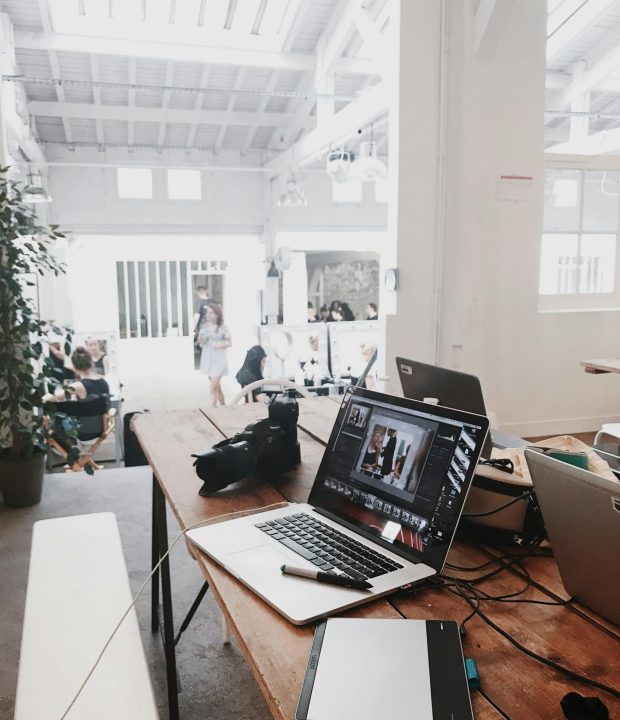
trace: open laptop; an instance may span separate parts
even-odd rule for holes
[[[300,625],[373,599],[442,571],[488,428],[488,418],[356,388],[345,395],[314,482],[309,501],[188,531],[189,539],[292,622]],[[369,591],[345,588],[280,573],[282,564],[317,570],[368,580],[373,585]]]
[[[620,554],[620,483],[608,479],[533,450],[526,450],[525,455],[546,528],[564,587],[569,594],[599,614],[620,625],[620,575],[618,571]]]
[[[397,357],[396,362],[404,397],[412,399],[437,398],[440,405],[456,408],[481,415],[487,415],[480,382],[477,376],[412,360]],[[481,455],[486,459],[490,458],[493,444],[491,436],[491,430],[483,447]]]

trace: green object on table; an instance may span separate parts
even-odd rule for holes
[[[476,663],[474,659],[470,658],[465,658],[465,666],[468,684],[471,689],[477,689],[481,687],[481,684]]]
[[[588,466],[588,458],[587,453],[580,451],[565,451],[550,449],[545,452],[546,455],[553,458],[573,465],[586,470]]]

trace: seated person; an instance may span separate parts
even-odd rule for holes
[[[75,375],[72,369],[68,366],[63,346],[64,343],[55,340],[49,342],[49,354],[45,361],[51,370],[52,376],[56,381],[61,383],[66,380],[73,379]]]
[[[91,356],[93,361],[95,371],[101,375],[108,375],[110,371],[108,355],[102,351],[100,340],[92,338],[88,338],[86,342],[86,349]]]
[[[69,383],[66,388],[60,387],[54,392],[53,396],[48,394],[43,400],[50,401],[71,399],[73,395],[79,400],[85,400],[93,396],[110,396],[110,389],[106,380],[95,371],[93,360],[89,352],[83,347],[79,346],[72,352],[71,359],[77,380]]]
[[[262,346],[256,345],[247,351],[245,359],[242,366],[235,376],[242,388],[256,381],[263,379],[263,372],[266,359],[266,353]],[[254,401],[261,402],[266,400],[266,396],[261,392],[261,388],[252,389],[252,397]]]
[[[93,440],[100,436],[104,430],[106,421],[103,417],[108,417],[110,389],[106,380],[95,372],[92,357],[86,349],[80,346],[73,351],[71,358],[77,380],[68,383],[63,387],[58,387],[53,395],[49,394],[43,397],[43,401],[56,403],[56,410],[66,412],[69,416],[74,414],[78,439],[84,441]],[[69,451],[74,442],[69,436],[62,422],[50,428],[54,439],[65,451]],[[74,413],[70,410],[62,407],[64,401],[78,400],[77,412],[82,401],[85,401],[86,414],[79,412]],[[86,406],[87,401],[92,407]]]

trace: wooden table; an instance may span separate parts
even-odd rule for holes
[[[249,511],[282,501],[306,502],[338,406],[330,397],[300,401],[299,437],[303,464],[271,486],[250,478],[205,499],[196,494],[201,484],[192,467],[191,452],[204,452],[225,436],[230,436],[252,421],[266,415],[265,405],[255,404],[145,414],[134,418],[134,429],[154,471],[154,498],[160,487],[182,528],[233,511]],[[188,544],[238,642],[275,719],[293,719],[312,640],[313,626],[295,627],[193,546]],[[620,701],[609,694],[573,680],[524,654],[476,615],[467,624],[467,636],[464,642],[465,655],[476,659],[484,693],[473,692],[472,699],[476,720],[553,720],[563,718],[559,702],[570,691],[599,696],[609,709],[611,718],[620,717]],[[620,676],[620,629],[581,606],[488,602],[482,607],[491,620],[526,647],[592,679],[617,687]],[[345,614],[357,617],[444,619],[463,620],[471,612],[466,600],[438,588],[383,598]],[[534,583],[521,597],[531,600],[553,601],[567,598],[552,557],[530,557],[523,562]],[[456,540],[447,561],[460,566],[476,566],[496,557],[497,551]],[[524,579],[519,571],[508,569],[478,586],[492,595],[508,594],[524,587]],[[176,678],[168,674],[172,703],[176,698]],[[162,581],[166,573],[162,565]]]
[[[612,373],[620,373],[620,359],[616,358],[608,359],[602,359],[597,359],[580,361],[580,365],[585,368],[585,372],[593,374]]]

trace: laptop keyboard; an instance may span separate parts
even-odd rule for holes
[[[338,573],[345,573],[351,577],[360,580],[375,578],[403,567],[380,553],[304,513],[299,513],[254,525],[256,527],[312,563],[320,570]]]

